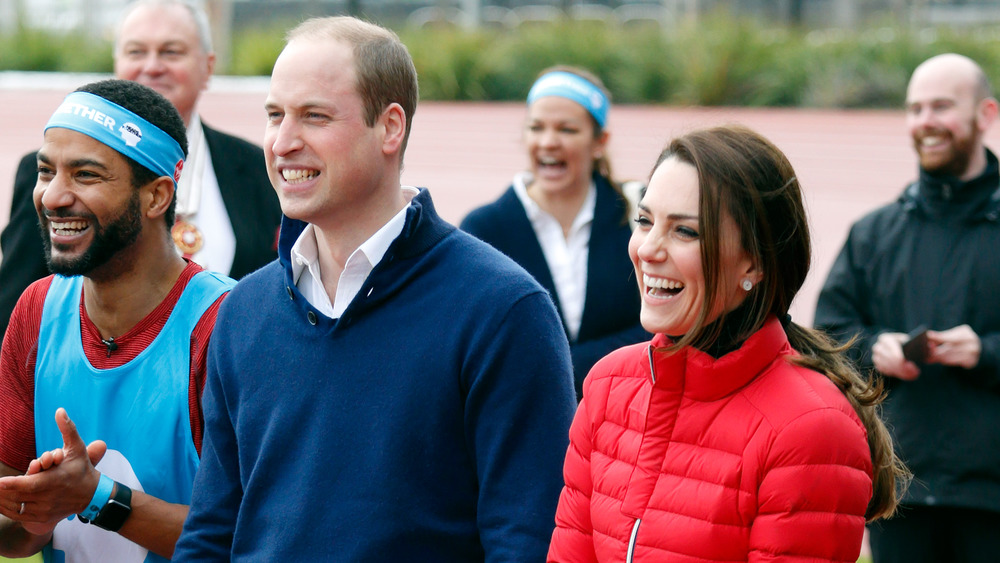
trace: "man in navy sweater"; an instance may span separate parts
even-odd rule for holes
[[[209,353],[209,373],[204,400],[206,436],[189,515],[175,553],[177,561],[531,561],[544,560],[562,480],[561,466],[575,404],[569,347],[551,298],[526,272],[497,251],[439,219],[427,190],[400,186],[401,165],[417,97],[417,76],[407,49],[392,32],[347,16],[308,20],[294,29],[274,68],[266,108],[265,156],[284,214],[277,261],[243,279],[223,305]]]

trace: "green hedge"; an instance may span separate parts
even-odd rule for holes
[[[110,42],[73,34],[67,35],[36,30],[22,29],[14,33],[0,35],[0,70],[41,71],[82,72],[111,72],[113,68]]]
[[[854,31],[842,30],[814,31],[767,27],[756,21],[716,15],[673,28],[571,22],[525,25],[515,30],[486,29],[470,33],[452,27],[400,28],[396,29],[413,54],[420,78],[422,100],[522,100],[538,71],[556,63],[582,65],[597,73],[609,86],[617,103],[644,103],[682,105],[785,106],[844,108],[900,107],[909,75],[919,62],[935,54],[951,51],[966,54],[979,61],[994,80],[1000,81],[1000,30],[993,28],[951,30],[942,28],[914,30],[889,26]],[[109,71],[112,66],[109,43],[34,32],[24,32],[0,38],[0,69],[68,71]],[[222,74],[267,75],[282,45],[284,32],[293,22],[275,22],[271,29],[243,30],[234,37],[229,68],[217,69]]]

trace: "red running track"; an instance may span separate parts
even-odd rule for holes
[[[617,178],[645,180],[658,153],[669,138],[694,128],[736,122],[752,127],[774,141],[788,155],[804,187],[813,235],[814,258],[811,272],[790,313],[800,324],[811,324],[817,293],[853,221],[878,205],[892,200],[915,174],[916,160],[905,128],[903,111],[868,111],[620,106],[612,108],[609,120],[611,138],[609,151]],[[471,208],[494,199],[506,188],[513,174],[524,166],[526,158],[519,139],[525,109],[521,103],[450,103],[424,102],[418,106],[404,164],[403,183],[430,188],[440,215],[456,224]],[[43,125],[69,88],[44,90],[0,89],[4,135],[0,140],[0,226],[7,223],[12,176],[20,157],[40,144]],[[202,98],[200,113],[207,123],[259,143],[263,135],[265,93],[256,87],[243,92],[211,90]],[[999,147],[1000,135],[994,129],[987,138]]]

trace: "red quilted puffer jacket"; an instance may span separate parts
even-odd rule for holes
[[[779,322],[772,318],[738,350],[717,359],[691,348],[672,355],[656,350],[669,342],[660,334],[649,344],[630,345],[609,355],[595,366],[584,384],[584,397],[570,431],[571,440],[564,467],[565,484],[559,503],[548,561],[692,562],[725,561],[857,561],[862,540],[866,508],[872,493],[872,470],[865,429],[845,397],[825,375],[790,364],[786,358],[795,355]]]

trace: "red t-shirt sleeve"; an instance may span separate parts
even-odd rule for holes
[[[227,293],[218,298],[204,313],[192,332],[191,345],[191,369],[189,391],[189,403],[191,430],[195,447],[200,456],[202,444],[204,423],[204,418],[201,406],[201,396],[205,385],[207,369],[207,352],[210,339],[216,320],[219,308],[223,300],[229,294]]]
[[[39,331],[45,297],[52,280],[52,275],[31,284],[21,296],[12,314],[0,353],[0,462],[22,472],[26,471],[29,464],[35,457],[34,404],[34,375]]]

